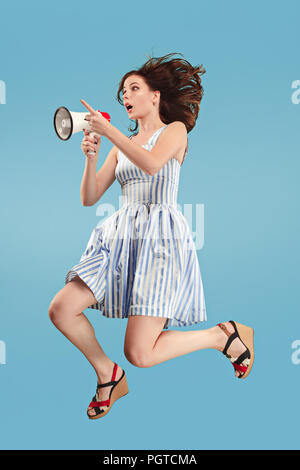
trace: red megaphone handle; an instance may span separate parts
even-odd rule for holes
[[[111,120],[111,118],[109,114],[105,112],[101,112],[100,110],[96,110],[101,113],[101,115],[105,118],[110,122]]]

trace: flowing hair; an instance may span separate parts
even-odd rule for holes
[[[171,53],[164,56],[156,58],[147,56],[149,60],[137,70],[132,70],[126,73],[122,78],[120,82],[117,97],[118,102],[124,106],[120,95],[123,89],[125,80],[132,74],[139,75],[144,79],[148,86],[152,91],[159,90],[160,94],[159,113],[161,121],[167,124],[176,121],[180,121],[185,124],[188,133],[193,129],[200,109],[200,104],[203,94],[203,89],[200,76],[206,72],[202,65],[192,66],[186,59],[175,58],[168,60],[171,56],[178,53]],[[138,121],[135,119],[135,127],[132,129],[130,125],[127,129],[131,132],[135,132],[138,127]]]

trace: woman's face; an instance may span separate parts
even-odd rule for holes
[[[158,105],[159,91],[151,91],[146,83],[142,77],[138,75],[130,75],[125,81],[123,87],[123,103],[125,107],[129,104],[132,105],[132,109],[127,110],[128,115],[130,119],[137,119],[142,118],[154,110],[154,101],[156,105]]]

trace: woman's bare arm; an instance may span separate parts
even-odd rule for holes
[[[150,175],[154,175],[167,163],[170,158],[174,157],[187,142],[187,130],[185,124],[180,121],[175,121],[170,123],[164,132],[159,137],[156,143],[150,152],[131,140],[110,123],[105,123],[105,129],[102,133],[115,145],[117,145],[121,152],[134,164]]]
[[[115,180],[115,171],[117,163],[117,153],[119,149],[114,145],[108,154],[104,163],[98,172],[96,174],[97,163],[97,159],[92,160],[86,159],[86,163],[81,185],[81,192],[80,190],[82,204],[85,206],[92,206],[98,201]]]
[[[112,143],[117,146],[124,155],[135,165],[150,175],[155,175],[167,163],[169,159],[175,157],[187,141],[187,129],[184,123],[180,121],[174,121],[168,125],[166,129],[158,139],[158,141],[154,146],[150,152],[134,142],[126,136],[95,110],[86,102],[81,99],[82,104],[87,108],[90,113],[84,118],[89,121],[91,129],[98,134],[106,136]]]

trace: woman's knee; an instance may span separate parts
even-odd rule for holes
[[[52,323],[57,324],[61,322],[64,318],[66,316],[66,312],[63,305],[62,301],[53,299],[50,304],[48,309],[48,313],[49,317],[52,322]]]
[[[127,347],[125,344],[124,349],[124,354],[127,360],[133,365],[137,367],[149,367],[150,359],[150,354],[147,353],[144,348],[131,347]]]
[[[55,295],[50,304],[48,310],[48,314],[52,322],[55,324],[71,319],[83,313],[83,310],[96,302],[96,300],[92,292],[78,276],[71,280],[73,281],[68,283]]]
[[[61,295],[56,295],[52,300],[48,308],[48,314],[51,321],[56,325],[60,324],[65,321],[71,319],[75,314],[68,303],[68,299]],[[76,313],[80,313],[82,312],[78,312]]]
[[[153,348],[158,337],[162,330],[166,318],[154,317],[147,317],[139,315],[135,315],[133,316],[129,316],[126,330],[124,346],[124,352],[125,356],[130,363],[138,367],[150,367],[153,359]]]

